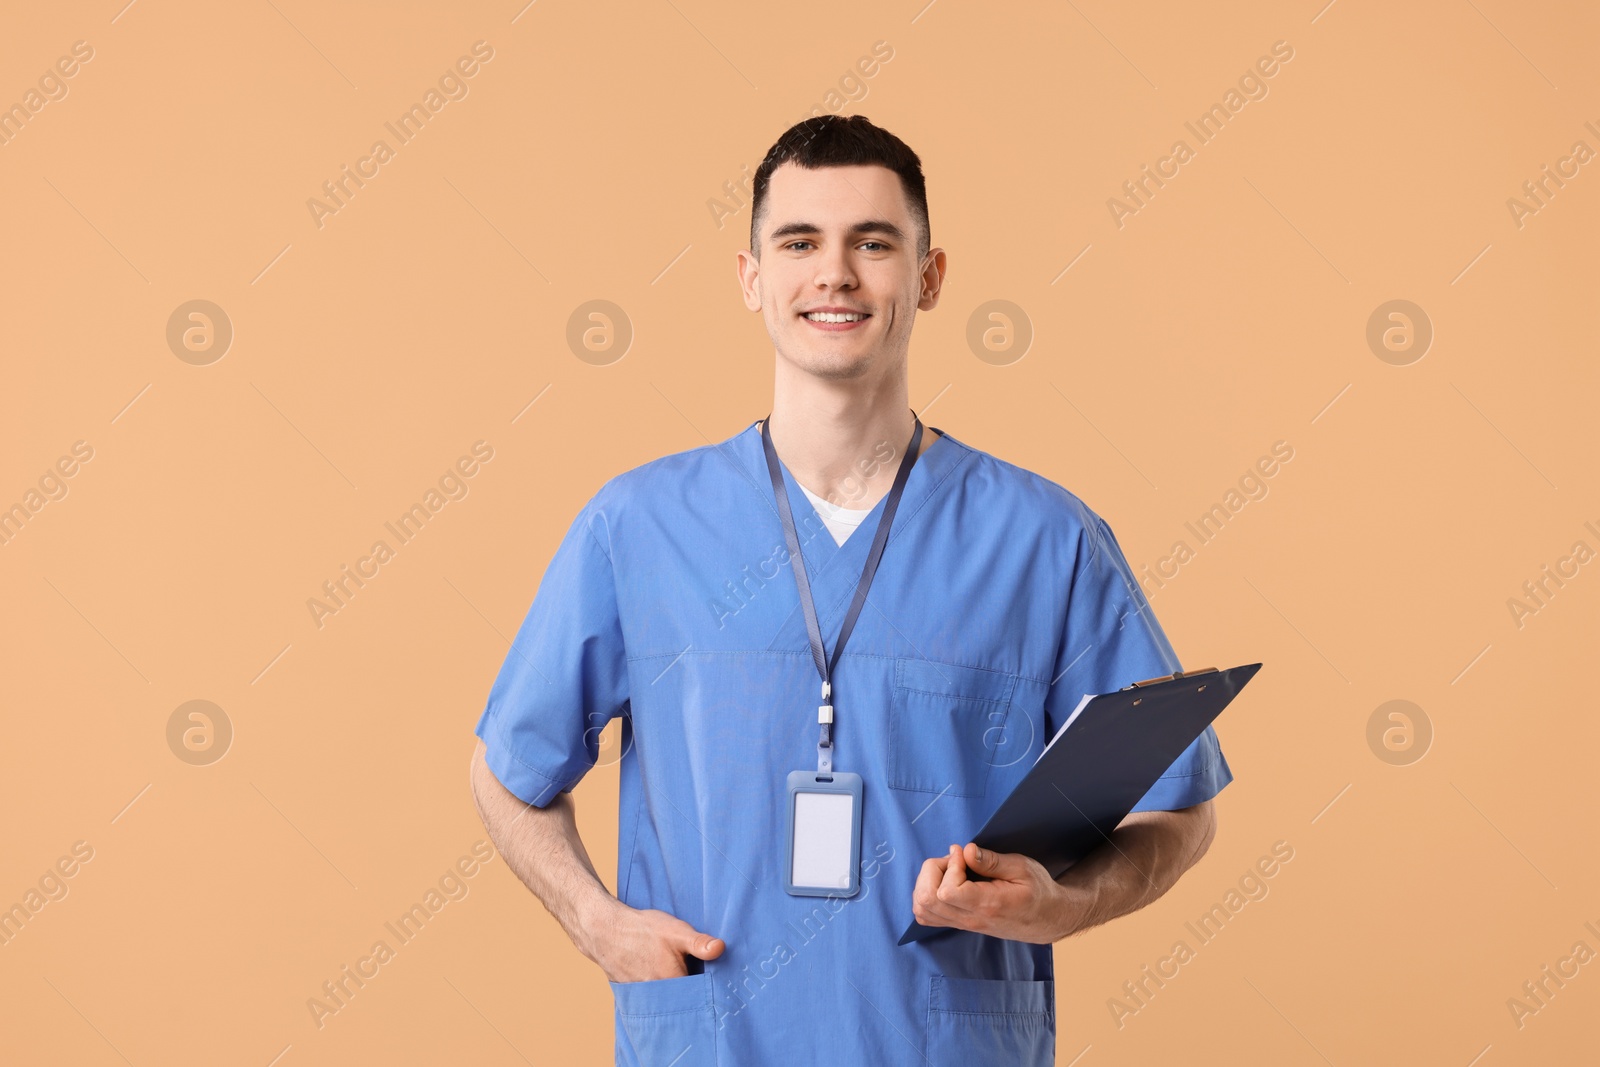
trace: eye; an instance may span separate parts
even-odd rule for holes
[[[809,245],[810,241],[801,240],[791,242],[783,247],[787,250],[793,250],[798,245]]]
[[[888,250],[888,246],[882,242],[876,241],[870,241],[862,243],[864,248],[867,245],[876,245],[879,250]]]

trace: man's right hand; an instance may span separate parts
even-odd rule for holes
[[[687,955],[702,960],[715,960],[725,949],[724,940],[699,932],[687,923],[663,911],[634,909],[613,898],[605,910],[585,927],[592,933],[585,954],[600,966],[610,981],[622,983],[688,976]]]
[[[636,910],[625,905],[608,891],[595,872],[577,830],[574,803],[569,792],[558,793],[542,808],[531,805],[505,788],[487,765],[487,748],[481,740],[476,743],[469,774],[475,802],[490,836],[509,868],[539,898],[582,954],[600,966],[611,982],[635,982],[688,975],[686,956],[708,961],[721,955],[725,947],[723,940],[701,933],[672,915],[657,910]]]

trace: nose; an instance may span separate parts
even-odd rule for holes
[[[815,259],[816,267],[815,285],[821,289],[843,289],[854,288],[857,283],[850,258],[848,246],[837,246],[830,251],[825,251]]]

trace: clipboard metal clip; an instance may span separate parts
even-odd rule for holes
[[[1217,673],[1217,669],[1213,667],[1209,667],[1186,671],[1182,671],[1167,675],[1133,682],[1131,685],[1124,687],[1124,691],[1131,689],[1203,674]]]

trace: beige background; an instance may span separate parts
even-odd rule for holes
[[[1506,1002],[1582,942],[1600,951],[1593,686],[1600,563],[1588,563],[1519,628],[1507,602],[1581,540],[1600,551],[1600,483],[1594,461],[1597,169],[1592,161],[1519,227],[1506,202],[1600,127],[1592,5],[1461,2],[1142,5],[819,4],[770,10],[732,3],[371,5],[140,3],[15,7],[0,38],[0,103],[19,102],[78,40],[94,54],[0,151],[6,254],[0,258],[0,507],[19,503],[79,440],[94,453],[0,550],[6,629],[0,906],[20,901],[78,841],[94,854],[0,951],[5,1062],[90,1064],[599,1063],[611,1055],[610,991],[500,861],[491,863],[335,1015],[316,1025],[306,1005],[483,836],[465,784],[472,725],[550,556],[578,507],[613,473],[741,430],[770,405],[772,349],[759,320],[739,305],[732,264],[749,222],[740,204],[720,230],[707,204],[812,107],[866,114],[922,154],[949,285],[913,341],[912,404],[962,440],[1059,481],[1109,519],[1135,569],[1151,566],[1279,440],[1295,455],[1152,599],[1186,666],[1267,663],[1218,731],[1237,780],[1219,797],[1220,833],[1206,858],[1153,907],[1058,946],[1059,1063],[1566,1064],[1594,1056],[1600,964],[1590,962],[1520,1027]],[[337,614],[315,624],[306,605],[480,439],[494,459]],[[1159,157],[1278,40],[1295,52],[1251,102],[1121,229],[1106,202]],[[320,229],[306,204],[481,39],[494,57]],[[1117,1025],[1108,1004],[1280,840],[1295,857],[1140,1010]],[[192,766],[168,747],[168,719],[188,700],[213,701],[234,730],[224,759]],[[1421,307],[1435,334],[1421,360],[1394,366],[1368,348],[1368,318],[1397,298]],[[220,361],[188,364],[167,345],[168,318],[197,298],[220,306],[235,334]],[[566,343],[568,316],[595,298],[618,304],[634,332],[626,355],[578,358]],[[616,767],[605,765],[579,788],[584,833],[608,882],[614,876]],[[1031,348],[977,358],[967,323],[990,300],[1012,301],[1032,324]],[[1433,739],[1381,760],[1367,723],[1391,699],[1420,707]],[[831,97],[879,40],[893,59]]]

